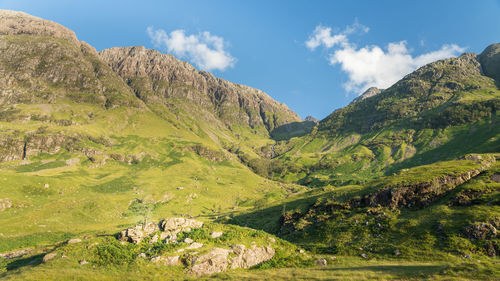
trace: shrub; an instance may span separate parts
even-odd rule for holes
[[[108,265],[124,265],[131,264],[135,259],[135,255],[133,249],[133,245],[122,245],[117,241],[110,241],[109,243],[96,246],[96,260],[93,262],[101,266]]]

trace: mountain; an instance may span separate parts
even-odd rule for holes
[[[274,159],[281,162],[282,168],[273,173],[275,178],[304,184],[321,186],[330,184],[335,185],[359,183],[396,172],[402,169],[443,160],[450,160],[468,153],[497,152],[500,148],[498,124],[498,111],[500,107],[500,93],[493,69],[498,55],[493,54],[498,43],[488,47],[482,55],[466,53],[458,57],[438,61],[424,66],[409,74],[392,86],[376,95],[362,99],[358,99],[347,106],[335,111],[319,123],[316,131],[299,138],[294,138],[274,145],[274,150],[280,152]],[[487,69],[491,72],[483,72],[483,68]]]
[[[110,49],[99,53],[85,42],[80,42],[72,31],[56,23],[18,12],[1,10],[0,16],[0,170],[2,174],[0,202],[0,254],[21,248],[37,248],[32,254],[37,258],[36,251],[46,252],[46,247],[81,234],[111,233],[145,220],[159,220],[168,216],[203,217],[207,220],[235,210],[251,209],[304,189],[300,186],[271,181],[255,174],[225,147],[235,146],[250,155],[255,154],[253,146],[270,143],[269,132],[276,126],[300,120],[296,114],[261,91],[214,77],[168,55],[139,47]]]
[[[425,65],[383,91],[372,87],[346,107],[337,110],[321,121],[311,118],[301,120],[294,112],[259,90],[217,78],[167,54],[141,47],[119,47],[98,51],[75,36],[74,32],[56,23],[18,12],[0,10],[0,277],[12,280],[78,280],[169,279],[332,279],[332,271],[341,279],[490,279],[498,274],[500,198],[499,62],[500,44],[492,44],[479,55],[470,53]]]

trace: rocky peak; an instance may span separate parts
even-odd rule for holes
[[[0,34],[5,35],[14,35],[25,34],[66,39],[74,42],[78,42],[77,38],[74,32],[57,23],[48,20],[44,20],[34,16],[22,12],[7,10],[0,10]]]
[[[365,99],[376,95],[382,92],[383,90],[384,89],[379,89],[375,87],[371,87],[368,89],[352,101],[354,102],[358,102]]]
[[[312,116],[308,116],[303,120],[305,121],[317,123],[319,123],[320,120]]]
[[[479,61],[481,64],[484,74],[500,82],[500,43],[495,43],[497,44],[492,44],[487,47],[479,56]]]

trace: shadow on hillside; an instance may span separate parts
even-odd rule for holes
[[[442,271],[448,267],[444,265],[372,265],[370,266],[363,266],[355,267],[357,266],[349,267],[329,267],[319,269],[325,271],[367,271],[390,272],[391,274],[402,275],[410,275],[414,276],[418,271],[418,274],[425,274],[436,273]]]
[[[271,138],[278,141],[281,140],[287,140],[294,137],[298,137],[303,136],[309,133],[313,130],[316,125],[316,123],[312,121],[303,121],[301,122],[295,122],[283,125],[275,128],[271,133]]]
[[[478,125],[477,123],[470,129],[468,133],[459,134],[438,147],[419,154],[415,157],[410,158],[398,163],[392,164],[391,168],[386,171],[385,175],[388,176],[402,169],[417,166],[431,164],[438,161],[444,161],[453,160],[470,153],[493,153],[498,152],[500,145],[500,139],[495,139],[498,133],[499,122],[498,118],[493,118],[492,122]]]
[[[297,209],[297,208],[309,206],[315,202],[321,196],[328,196],[324,193],[315,195],[309,197],[298,199],[294,201],[283,203],[276,203],[279,205],[276,205],[252,211],[248,213],[236,215],[227,222],[228,223],[260,230],[273,234],[279,234],[280,228],[279,222],[282,214],[288,210]]]

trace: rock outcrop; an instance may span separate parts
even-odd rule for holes
[[[187,271],[188,274],[193,274],[198,276],[207,274],[211,274],[227,270],[229,264],[228,257],[231,250],[223,249],[219,248],[215,248],[206,254],[195,257],[192,261],[191,266]]]
[[[177,234],[184,231],[188,232],[195,228],[199,228],[203,226],[203,222],[198,221],[190,219],[182,218],[170,218],[163,220],[159,223],[155,223],[151,222],[144,225],[142,224],[137,225],[134,227],[126,229],[120,232],[119,237],[120,240],[137,244],[141,242],[145,238],[152,234],[160,231],[159,238],[161,240],[167,240],[170,242],[176,242]],[[155,240],[153,237],[153,241],[158,239],[157,235]]]
[[[229,269],[244,268],[249,268],[269,260],[275,256],[275,249],[269,246],[258,246],[253,244],[249,248],[242,244],[236,244],[227,249],[227,244],[224,248],[216,244],[214,249],[212,243],[205,245],[190,238],[185,238],[182,242],[189,244],[187,247],[181,248],[169,253],[151,257],[151,262],[167,266],[186,265],[186,272],[197,276],[225,271]],[[203,222],[184,218],[170,218],[162,220],[160,223],[148,223],[144,226],[140,225],[122,231],[119,236],[119,240],[138,244],[150,237],[150,244],[153,239],[155,243],[160,242],[157,238],[159,237],[163,243],[179,243],[176,239],[178,233],[184,232],[188,233],[194,229],[203,227]],[[207,233],[209,240],[223,236],[223,231]],[[147,253],[142,253],[138,256],[142,258],[147,258]],[[269,237],[268,242],[275,243],[276,239]]]
[[[253,245],[249,248],[247,248],[243,245],[236,245],[232,247],[232,252],[237,256],[231,259],[231,269],[240,268],[249,268],[263,262],[271,259],[275,255],[275,251],[273,248],[265,246],[259,247]]]

